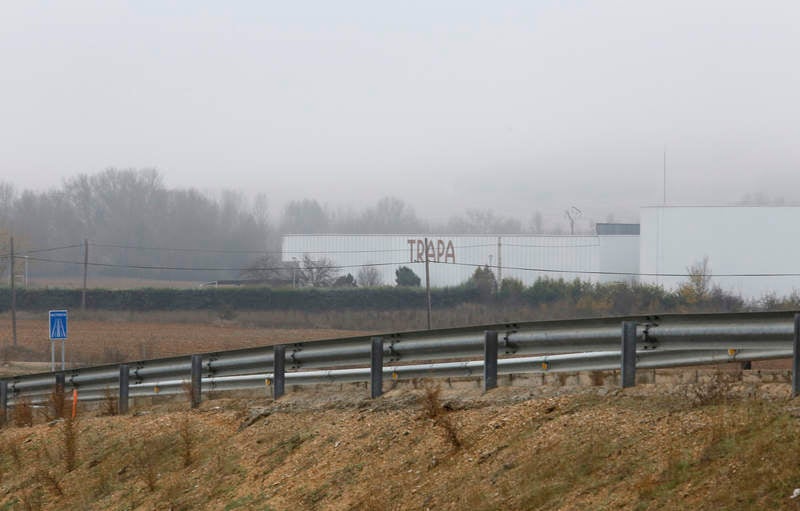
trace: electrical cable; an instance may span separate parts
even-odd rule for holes
[[[600,275],[640,277],[677,277],[681,278],[698,277],[800,277],[800,273],[759,273],[713,274],[661,273],[620,272],[606,271],[579,270],[509,266],[488,265],[484,264],[428,261],[432,264],[437,264],[461,266],[476,268],[483,268],[524,271],[531,271],[543,273],[590,275]],[[150,270],[197,271],[280,271],[290,270],[293,268],[284,266],[272,267],[194,267],[172,266],[134,265],[88,262],[88,266],[99,267]],[[402,266],[412,264],[424,264],[424,261],[410,262],[404,261],[402,262],[365,263],[360,264],[316,266],[312,269],[343,269],[367,267],[394,266]],[[73,261],[59,260],[35,257],[28,258],[35,261],[60,264],[83,265],[83,261]]]

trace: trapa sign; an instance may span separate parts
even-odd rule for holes
[[[66,310],[53,310],[49,312],[49,324],[50,340],[58,340],[67,339],[68,335],[68,315]]]

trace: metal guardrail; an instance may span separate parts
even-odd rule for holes
[[[371,396],[380,396],[384,379],[481,376],[485,390],[496,386],[498,374],[620,370],[622,387],[634,385],[636,368],[662,368],[794,357],[792,391],[798,395],[798,338],[800,315],[790,312],[720,314],[678,314],[496,324],[302,342],[75,369],[59,372],[18,376],[0,382],[0,408],[4,410],[23,399],[36,403],[46,402],[55,390],[66,391],[77,390],[79,400],[102,400],[112,391],[119,399],[120,413],[126,412],[130,397],[188,393],[194,407],[199,405],[203,392],[270,387],[274,398],[281,397],[286,383],[294,385],[353,382],[371,382]]]

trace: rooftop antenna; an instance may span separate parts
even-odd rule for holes
[[[581,216],[582,216],[583,212],[575,206],[571,206],[570,208],[565,211],[565,216],[569,219],[570,225],[570,234],[574,236],[574,228],[575,220]]]

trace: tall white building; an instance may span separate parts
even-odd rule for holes
[[[800,277],[786,275],[768,276],[764,274],[800,274],[800,207],[792,206],[667,206],[647,207],[641,208],[640,269],[643,281],[661,285],[670,290],[686,280],[686,276],[664,276],[670,274],[685,275],[689,267],[699,264],[706,258],[712,275],[711,283],[745,298],[759,298],[768,293],[774,293],[781,296],[800,289]]]

